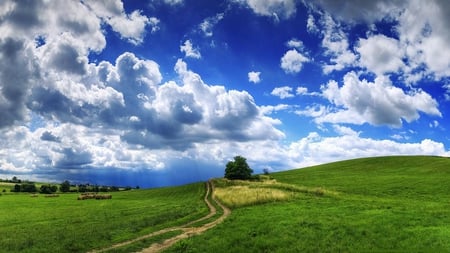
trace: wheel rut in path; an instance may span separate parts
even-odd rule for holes
[[[141,251],[141,253],[147,253],[158,252],[168,248],[177,242],[183,239],[188,238],[192,236],[198,235],[204,232],[220,223],[227,217],[231,214],[231,210],[218,201],[213,194],[214,188],[214,183],[210,180],[205,183],[207,188],[204,200],[208,207],[210,212],[205,216],[199,219],[190,222],[180,226],[171,227],[167,228],[130,240],[115,244],[107,248],[102,249],[93,251],[91,253],[103,252],[131,244],[139,241],[145,239],[149,238],[169,232],[173,231],[177,231],[181,230],[182,233],[173,237],[169,238],[165,240],[161,243],[154,243],[149,247]],[[222,215],[215,220],[198,227],[192,227],[191,225],[208,219],[212,217],[217,214],[217,210],[215,206],[210,202],[209,197],[211,194],[211,198],[223,211]]]

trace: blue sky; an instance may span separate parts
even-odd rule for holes
[[[83,182],[148,187],[175,185],[223,176],[225,163],[237,155],[243,155],[257,174],[263,170],[278,171],[352,158],[387,155],[450,155],[450,141],[447,134],[450,103],[450,4],[445,1],[349,1],[251,0],[199,1],[195,0],[103,1],[1,1],[0,11],[0,177],[38,180]]]

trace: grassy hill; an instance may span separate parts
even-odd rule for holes
[[[236,188],[235,196],[243,189],[259,189],[268,188],[290,192],[291,197],[284,201],[274,201],[263,204],[236,205],[230,217],[213,230],[181,242],[167,252],[360,252],[450,252],[450,158],[418,156],[408,157],[385,157],[358,159],[333,163],[307,168],[271,174],[277,183],[250,185],[223,185],[224,189]]]

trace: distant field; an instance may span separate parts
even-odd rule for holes
[[[178,187],[143,190],[136,190],[111,193],[113,199],[105,200],[77,200],[78,194],[61,194],[57,197],[49,198],[39,194],[37,198],[25,193],[12,193],[0,195],[0,252],[85,252],[95,248],[102,248],[118,242],[133,238],[167,227],[182,224],[203,216],[209,211],[203,200],[205,189],[204,183],[197,183]]]
[[[360,159],[271,174],[279,184],[292,185],[291,191],[288,187],[268,186],[272,189],[280,189],[293,195],[286,199],[251,204],[235,205],[231,216],[215,228],[201,235],[181,241],[166,252],[450,252],[450,158],[413,156],[415,157],[387,157]],[[262,188],[257,186],[246,186],[246,191],[252,188]],[[236,187],[230,184],[222,187]],[[308,189],[303,191],[297,189]]]

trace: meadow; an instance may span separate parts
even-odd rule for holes
[[[450,168],[450,158],[421,156],[405,156],[356,159],[255,177],[253,181],[214,179],[214,196],[233,210],[223,222],[199,235],[179,241],[163,252],[450,252]],[[95,249],[107,248],[115,243],[122,242],[166,228],[182,225],[206,215],[209,211],[203,200],[206,191],[204,182],[177,187],[113,192],[112,199],[76,201],[78,194],[60,194],[57,198],[33,197],[25,193],[5,193],[0,196],[0,252],[85,252]],[[176,230],[171,232],[142,240],[107,252],[134,252],[181,233]],[[198,227],[221,216],[221,212],[208,219],[192,225]],[[0,187],[11,187],[6,184]]]
[[[142,190],[135,190],[119,192],[112,192],[112,199],[104,200],[77,200],[78,194],[71,193],[61,194],[57,197],[48,198],[39,193],[36,198],[26,193],[5,193],[0,196],[0,252],[86,252],[93,249],[106,247],[112,244],[141,236],[166,227],[180,225],[203,216],[209,211],[203,200],[205,189],[204,182],[177,187]]]
[[[334,163],[297,170],[293,170],[271,174],[275,183],[265,185],[258,182],[254,186],[247,185],[244,191],[266,187],[284,191],[288,197],[271,201],[260,201],[247,197],[248,202],[234,200],[232,214],[214,229],[203,234],[179,242],[165,252],[450,252],[450,180],[450,159],[439,157],[415,157],[386,157],[359,159]],[[225,193],[236,187],[236,183],[219,183],[216,192],[220,192],[220,187],[224,187]],[[262,194],[264,199],[271,194]],[[226,196],[223,202],[228,201]]]

